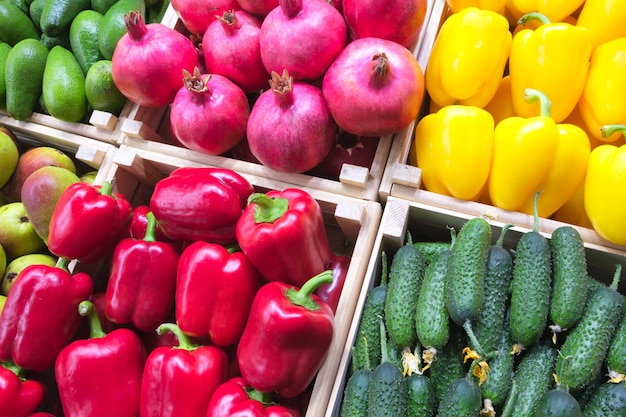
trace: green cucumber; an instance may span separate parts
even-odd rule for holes
[[[429,348],[441,349],[447,342],[449,337],[449,318],[445,302],[446,292],[446,274],[450,250],[444,250],[438,254],[426,268],[422,284],[420,290],[416,310],[416,332],[418,339],[422,346]]]
[[[434,389],[430,380],[428,377],[422,374],[413,374],[406,377],[406,381],[408,397],[408,417],[428,417],[432,416],[435,410],[435,396]]]
[[[601,370],[612,339],[623,315],[623,296],[616,291],[621,275],[621,265],[618,263],[612,284],[608,287],[596,290],[590,297],[579,322],[568,334],[560,349],[560,353],[556,366],[556,371],[561,383],[572,390],[578,390],[591,383]]]
[[[579,232],[572,226],[561,226],[553,231],[550,242],[553,262],[552,294],[550,304],[549,317],[552,322],[550,329],[556,333],[572,328],[580,319],[584,309],[580,307],[585,305],[588,293],[586,282],[587,278],[587,262],[584,244]]]
[[[452,242],[436,241],[419,241],[412,244],[424,255],[427,264],[431,263],[439,253],[445,250],[450,250]]]
[[[583,406],[583,417],[624,417],[626,414],[626,385],[622,383],[618,384],[608,382],[604,382],[595,390],[588,403]]]
[[[417,302],[426,267],[425,260],[421,252],[411,244],[405,244],[398,249],[394,255],[391,263],[388,280],[388,284],[384,315],[385,325],[390,338],[397,344],[411,348],[417,342],[416,325],[416,314]]]
[[[448,343],[436,353],[436,359],[430,366],[429,370],[429,375],[435,394],[436,404],[440,403],[446,391],[453,381],[464,376],[466,372],[465,366],[463,362],[463,350],[467,345],[467,337],[463,329],[453,324],[450,328],[450,337]]]
[[[466,376],[453,381],[444,395],[442,400],[438,407],[437,417],[449,417],[478,416],[482,406],[482,396],[481,391],[478,385],[472,378],[471,373]]]
[[[538,232],[539,218],[537,211],[537,202],[538,192],[534,198],[534,229],[522,235],[517,244],[516,249],[511,282],[510,309],[510,327],[513,340],[517,351],[520,351],[536,343],[546,329],[550,304],[551,287],[552,277],[551,253],[549,241]]]
[[[621,322],[614,335],[608,350],[606,361],[609,371],[609,373],[612,378],[616,378],[620,375],[626,375],[626,301],[623,305],[624,309]]]
[[[513,258],[509,250],[505,249],[503,245],[504,238],[507,231],[512,225],[507,223],[502,229],[499,237],[496,243],[489,248],[487,262],[487,269],[485,277],[485,302],[480,314],[473,328],[476,337],[485,351],[489,352],[498,349],[502,338],[502,331],[505,327],[505,315],[506,311],[513,266]]]
[[[485,292],[484,284],[486,272],[488,251],[491,244],[491,228],[489,224],[484,218],[476,217],[465,222],[457,234],[451,249],[446,280],[446,306],[450,317],[453,322],[461,326],[467,321],[473,321],[477,319],[484,304]]]
[[[556,388],[545,393],[537,406],[534,416],[537,417],[581,417],[582,413],[581,408],[577,400],[565,389],[558,385]]]
[[[502,330],[500,343],[498,349],[498,355],[488,361],[489,365],[489,372],[486,381],[480,387],[484,398],[489,399],[494,407],[498,409],[503,406],[510,392],[511,383],[515,362],[515,357],[510,351],[512,344],[508,325]]]
[[[366,414],[368,406],[367,397],[368,399],[368,388],[372,373],[372,371],[365,369],[359,369],[350,375],[345,387],[342,402],[340,408],[339,417],[362,417]]]

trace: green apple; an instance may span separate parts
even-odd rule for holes
[[[98,173],[98,171],[89,171],[80,176],[80,181],[89,184],[93,184],[93,182],[95,179]]]
[[[2,278],[0,289],[0,293],[7,296],[12,287],[18,278],[20,273],[27,267],[31,265],[40,265],[55,266],[58,259],[46,254],[33,253],[21,256],[15,259],[8,264]]]
[[[5,186],[13,175],[16,170],[18,162],[20,157],[18,149],[12,138],[8,135],[0,131],[0,165],[2,168],[0,171],[0,187]]]
[[[0,244],[5,250],[7,259],[9,262],[18,257],[24,255],[37,252],[45,247],[45,243],[37,233],[34,228],[26,212],[25,205],[21,202],[13,202],[0,207]]]

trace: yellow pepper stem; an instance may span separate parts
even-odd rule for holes
[[[520,25],[525,25],[527,24],[529,20],[537,20],[543,25],[549,24],[551,23],[548,17],[545,15],[541,13],[537,12],[530,12],[525,14],[519,18],[518,23]]]
[[[540,115],[544,117],[551,117],[551,102],[545,93],[544,93],[539,90],[530,88],[526,88],[524,91],[524,98],[527,103],[532,103],[536,101],[540,101]]]
[[[622,124],[608,124],[610,125],[605,125],[600,128],[601,133],[602,137],[607,138],[611,136],[612,134],[617,132],[622,133],[625,137],[626,135],[626,125]]]

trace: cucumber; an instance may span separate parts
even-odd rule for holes
[[[424,255],[427,264],[430,264],[440,252],[451,249],[451,242],[437,241],[420,241],[412,244]]]
[[[463,361],[463,350],[467,343],[467,339],[466,334],[463,329],[453,324],[450,328],[450,337],[448,343],[441,349],[437,352],[436,359],[431,365],[429,369],[429,377],[435,393],[436,404],[439,404],[442,400],[445,393],[453,381],[464,376],[466,371]]]
[[[609,382],[604,382],[595,390],[588,403],[583,406],[583,417],[624,417],[626,414],[626,387],[623,383],[617,384]]]
[[[428,417],[432,416],[435,410],[435,396],[434,389],[430,380],[428,377],[422,374],[413,374],[405,378],[406,382],[408,397],[408,417]]]
[[[42,32],[51,37],[56,37],[69,31],[70,26],[75,17],[82,11],[91,8],[91,0],[45,0],[40,20],[40,27]]]
[[[510,349],[512,343],[508,326],[504,326],[506,327],[502,330],[500,342],[498,349],[498,355],[488,361],[489,365],[489,372],[486,381],[480,386],[483,398],[490,400],[493,406],[497,409],[503,406],[509,394],[515,362],[515,356],[511,354]]]
[[[606,361],[609,371],[610,376],[613,378],[619,378],[620,374],[623,377],[626,373],[626,303],[623,303],[624,309],[622,316],[622,319],[614,335],[608,350]]]
[[[534,415],[536,417],[581,417],[582,413],[581,408],[577,400],[565,389],[560,386],[547,392],[546,392],[540,400]]]
[[[510,252],[502,246],[506,232],[513,225],[507,224],[502,229],[499,237],[496,243],[489,248],[487,258],[487,269],[485,277],[485,298],[484,305],[478,318],[473,328],[476,337],[485,351],[489,352],[498,349],[502,338],[502,332],[505,327],[505,318],[513,265],[513,258]]]
[[[39,39],[40,36],[36,27],[29,15],[13,4],[3,0],[0,4],[0,42],[5,42],[12,46],[25,39]]]
[[[387,342],[387,349],[388,361],[394,364],[400,368],[404,370],[404,354],[405,348],[402,346],[395,343],[389,338],[387,337],[386,344]],[[416,346],[415,350],[419,352],[419,346]]]
[[[447,343],[449,336],[449,318],[445,302],[446,292],[446,274],[450,250],[444,250],[438,254],[426,268],[417,303],[416,312],[416,333],[419,341],[424,347],[431,348],[440,349]]]
[[[570,226],[561,226],[553,231],[550,242],[553,263],[552,296],[550,304],[549,317],[552,323],[550,329],[556,333],[572,328],[580,319],[584,309],[580,307],[585,305],[588,292],[586,282],[588,274],[586,254],[583,241],[578,231]]]
[[[546,328],[547,324],[550,302],[552,276],[551,253],[549,241],[538,232],[539,220],[537,212],[537,202],[538,192],[534,198],[534,229],[524,234],[517,243],[511,282],[510,309],[510,324],[511,334],[517,351],[520,351],[536,343]]]
[[[444,395],[442,400],[438,407],[437,417],[465,417],[478,416],[482,406],[482,397],[480,388],[473,379],[469,375],[453,381]]]
[[[478,318],[484,303],[485,293],[484,284],[486,272],[488,251],[491,244],[491,228],[489,224],[484,218],[476,217],[465,222],[457,234],[451,249],[446,279],[446,306],[451,320],[458,325],[462,325],[467,321],[473,321]]]
[[[368,406],[367,397],[368,399],[368,388],[372,373],[372,371],[365,369],[359,369],[351,375],[346,384],[342,401],[340,408],[339,417],[361,417],[366,414]]]
[[[416,311],[418,298],[426,267],[424,256],[411,244],[405,244],[398,249],[394,255],[391,263],[388,280],[388,285],[384,313],[384,319],[388,335],[395,343],[405,347],[413,347],[417,340],[416,327]]]
[[[612,284],[608,287],[596,290],[591,296],[586,306],[582,317],[576,326],[568,334],[560,349],[560,353],[556,366],[556,371],[562,385],[572,390],[578,390],[591,383],[601,370],[611,342],[623,313],[623,296],[616,291],[621,275],[621,265],[618,264]]]

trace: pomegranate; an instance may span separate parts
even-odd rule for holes
[[[209,24],[215,19],[215,15],[219,15],[228,10],[241,9],[239,3],[235,0],[171,0],[171,6],[179,15],[186,29],[192,34],[201,38]]]
[[[260,53],[260,39],[261,19],[243,10],[231,10],[224,12],[221,16],[217,16],[204,33],[202,44],[202,49],[204,54],[207,72],[222,75],[228,78],[240,87],[246,93],[266,88],[270,77],[263,64]]]
[[[348,38],[347,27],[342,15],[335,7],[324,1],[316,0],[279,0],[279,6],[271,11],[265,18],[261,27],[260,50],[263,63],[267,71],[281,73],[285,68],[296,81],[311,81],[320,78],[344,48]]]
[[[308,174],[332,180],[338,180],[344,164],[345,163],[370,169],[374,160],[380,137],[362,137],[343,131],[338,134],[335,143],[328,155],[316,166],[312,169],[308,171]]]
[[[201,74],[196,66],[193,75],[184,70],[184,85],[176,95],[170,110],[170,124],[174,137],[187,148],[207,154],[218,155],[228,151],[244,138],[250,110],[246,95],[241,89],[225,77],[215,74]]]
[[[118,42],[112,57],[112,78],[117,87],[127,99],[143,106],[152,107],[160,107],[170,104],[183,84],[181,74],[183,69],[191,71],[198,65],[198,56],[197,51],[191,40],[175,30],[160,23],[145,24],[143,17],[140,13],[133,11],[124,16],[127,31]]]
[[[279,0],[238,0],[240,7],[250,13],[259,17],[263,18],[271,11],[279,5]]]
[[[417,117],[424,95],[424,74],[418,62],[408,49],[395,42],[378,38],[360,38],[349,43],[327,71],[322,82],[322,91],[330,112],[339,127],[350,133],[365,137],[389,135],[398,132],[407,127]]]
[[[416,42],[425,20],[427,5],[427,0],[388,0],[383,2],[376,0],[343,0],[342,5],[344,16],[350,32],[351,40],[368,37],[374,37],[394,41],[408,48]]]
[[[321,90],[307,83],[295,81],[285,69],[282,75],[272,72],[269,89],[261,94],[252,108],[248,124],[247,137],[249,148],[253,155],[264,165],[279,171],[294,173],[302,173],[319,164],[329,152],[334,142],[338,129],[329,112],[323,98]]]

